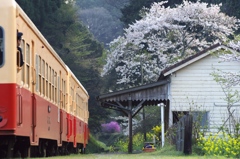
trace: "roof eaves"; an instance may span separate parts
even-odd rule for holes
[[[111,97],[123,94],[135,92],[141,90],[147,89],[148,88],[152,88],[158,86],[164,85],[170,82],[168,78],[167,80],[163,80],[148,84],[136,87],[131,88],[118,91],[104,94],[98,96],[97,99],[98,100],[102,100],[102,99]]]
[[[214,50],[216,49],[220,46],[222,45],[218,43],[219,44],[216,44],[193,55],[173,65],[168,67],[163,70],[162,71],[160,75],[159,80],[165,76],[166,76],[186,66],[207,56],[208,54],[209,56],[209,52],[210,50]]]

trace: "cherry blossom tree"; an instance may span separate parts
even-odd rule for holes
[[[185,1],[180,5],[176,6],[176,8],[165,8],[163,4],[167,2],[153,3],[150,9],[144,8],[145,12],[142,12],[142,19],[137,21],[124,30],[124,36],[121,36],[114,40],[110,44],[110,49],[107,56],[107,60],[102,73],[103,76],[112,71],[116,71],[117,75],[118,75],[117,84],[128,84],[128,87],[143,84],[157,80],[162,69],[169,65],[181,60],[191,55],[216,43],[225,42],[228,38],[238,27],[236,18],[228,16],[220,12],[220,5],[209,5],[205,3],[196,2],[196,3]]]
[[[216,69],[215,70],[212,74],[214,78],[214,79],[221,87],[224,93],[225,97],[221,98],[227,102],[226,108],[228,113],[228,117],[227,119],[222,126],[228,133],[234,133],[238,138],[240,131],[240,125],[238,113],[236,112],[235,111],[240,101],[240,94],[239,90],[240,82],[240,72],[235,70],[227,71]],[[235,42],[231,41],[228,45],[234,50],[229,50],[222,52],[221,51],[219,55],[220,59],[220,62],[240,62],[240,56],[239,58],[240,52],[240,41]]]
[[[215,74],[218,80],[224,87],[224,88],[228,89],[235,86],[240,85],[240,72],[232,71],[227,72],[225,71],[217,70],[220,72]],[[234,62],[232,61],[240,62],[240,41],[235,42],[233,41],[232,41],[227,45],[237,51],[233,52],[222,54],[219,56],[221,60],[221,62]]]

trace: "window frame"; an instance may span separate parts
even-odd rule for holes
[[[5,35],[3,27],[0,26],[0,32],[2,33],[2,37],[1,36],[0,39],[2,38],[2,42],[1,40],[0,47],[0,53],[2,50],[2,55],[1,54],[0,56],[2,56],[2,62],[0,60],[1,64],[0,62],[0,68],[4,66],[5,62]]]

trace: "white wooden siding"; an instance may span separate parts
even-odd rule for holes
[[[223,71],[240,71],[240,63],[236,62],[219,62],[219,59],[215,56],[210,55],[185,67],[171,74],[171,85],[170,100],[171,98],[170,105],[170,114],[173,111],[209,111],[210,123],[210,127],[214,129],[210,130],[215,132],[228,117],[226,107],[218,107],[214,106],[214,103],[218,105],[227,105],[227,102],[222,99],[226,97],[225,96],[222,89],[218,83],[216,82],[211,74],[214,72],[214,68],[219,69]],[[236,113],[240,114],[240,107],[234,107]],[[239,87],[235,88],[240,91]],[[170,118],[170,123],[172,120]],[[169,116],[172,117],[172,115]]]

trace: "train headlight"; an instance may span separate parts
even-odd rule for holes
[[[3,118],[4,117],[0,116],[0,122],[2,122]]]

